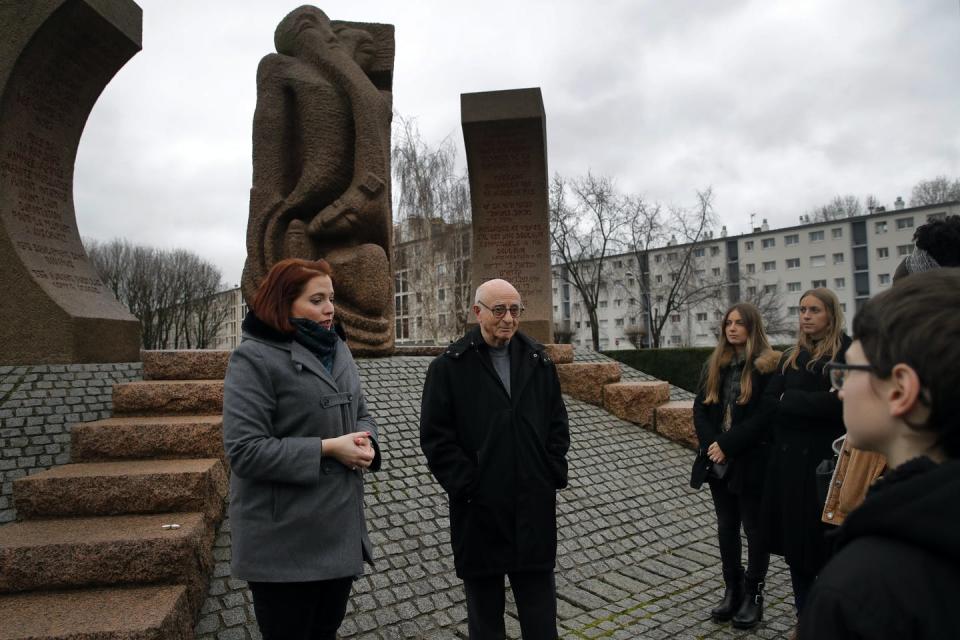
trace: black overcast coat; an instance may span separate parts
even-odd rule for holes
[[[918,458],[903,464],[875,484],[862,505],[850,513],[844,523],[830,538],[836,541],[838,551],[823,570],[814,584],[800,621],[799,637],[821,640],[924,640],[960,638],[960,618],[956,610],[960,595],[960,462],[953,460],[937,465],[928,458]]]
[[[430,470],[449,495],[451,538],[457,575],[462,578],[518,571],[551,570],[556,558],[556,491],[567,484],[566,454],[569,447],[568,421],[555,366],[540,345],[518,331],[509,344],[512,395],[508,395],[496,372],[478,327],[450,347],[430,364],[423,391],[420,425],[420,442]]]
[[[829,547],[824,536],[832,527],[821,522],[822,505],[817,489],[815,469],[822,460],[833,457],[831,442],[845,433],[842,414],[842,402],[832,388],[824,369],[827,361],[817,361],[807,370],[810,354],[804,350],[798,356],[796,369],[789,367],[783,372],[783,363],[789,355],[784,355],[775,374],[768,384],[762,402],[776,410],[763,411],[769,415],[773,441],[763,499],[763,513],[772,552],[783,556],[791,567],[809,575],[816,575],[829,557]],[[844,334],[840,351],[835,360],[843,363],[851,339]]]
[[[767,416],[762,413],[761,406],[764,391],[776,368],[780,352],[768,350],[754,358],[754,369],[751,375],[751,397],[745,405],[734,404],[731,411],[731,428],[725,433],[722,428],[724,409],[722,401],[708,405],[704,404],[705,390],[701,388],[695,400],[693,409],[695,430],[699,441],[698,453],[691,474],[691,486],[698,489],[707,478],[709,467],[706,451],[713,442],[717,442],[728,460],[729,469],[726,476],[727,487],[735,494],[759,497],[762,493],[768,455]],[[728,375],[728,363],[723,363],[723,377]]]

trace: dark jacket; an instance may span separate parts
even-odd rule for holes
[[[462,578],[516,571],[552,570],[556,554],[556,490],[566,486],[569,439],[567,416],[556,369],[540,345],[518,331],[509,344],[511,393],[509,397],[496,372],[478,327],[450,347],[430,364],[423,390],[419,438],[431,472],[449,495],[451,538],[457,575]]]
[[[831,537],[836,542],[837,552],[820,574],[812,589],[801,619],[799,636],[804,639],[831,640],[895,640],[960,638],[960,616],[956,610],[960,595],[960,462],[953,460],[937,465],[928,458],[917,458],[889,472],[873,486],[863,504],[848,515],[846,521]]]
[[[338,341],[331,374],[310,350],[248,314],[243,324],[243,341],[230,357],[224,387],[223,422],[224,447],[232,469],[229,511],[232,534],[232,576],[246,580],[272,582],[298,582],[324,580],[363,574],[363,562],[373,557],[364,519],[362,472],[348,469],[333,458],[321,455],[321,440],[363,430],[370,431],[376,444],[377,431],[366,405],[356,365],[344,341]],[[371,470],[380,466],[379,449]]]
[[[728,459],[728,470],[725,480],[729,489],[736,494],[761,496],[767,460],[767,420],[761,411],[763,394],[767,384],[775,371],[781,352],[768,350],[754,358],[754,369],[752,373],[752,388],[750,400],[745,405],[733,404],[731,411],[731,428],[725,433],[722,428],[724,409],[722,401],[708,405],[704,404],[705,391],[702,387],[694,402],[694,425],[699,442],[698,454],[691,473],[691,486],[698,489],[706,479],[709,467],[706,451],[716,441]],[[728,375],[729,368],[722,362],[724,376]]]
[[[760,409],[770,417],[772,442],[763,500],[763,515],[772,552],[782,555],[791,567],[809,575],[816,575],[829,557],[829,547],[824,537],[831,527],[821,522],[822,505],[817,488],[815,469],[822,460],[833,457],[832,441],[845,433],[842,415],[842,402],[833,390],[824,369],[827,361],[816,361],[808,371],[809,353],[802,350],[797,359],[797,368],[782,367],[788,356],[784,355],[766,389],[762,402],[769,407]],[[851,340],[845,334],[836,361],[843,362]]]

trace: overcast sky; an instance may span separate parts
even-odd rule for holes
[[[415,2],[350,0],[318,4],[334,19],[392,23],[396,26],[395,110],[416,120],[426,140],[434,145],[449,135],[463,152],[458,110],[460,93],[537,86],[542,89],[546,113],[550,172],[574,177],[589,170],[612,176],[620,188],[666,204],[693,204],[696,189],[713,186],[718,215],[732,233],[747,232],[752,211],[775,227],[796,224],[799,215],[839,194],[875,195],[889,207],[917,181],[940,174],[960,176],[960,0],[696,0]],[[272,35],[277,22],[297,4],[262,0],[143,0],[143,49],[115,77],[94,108],[79,148],[75,177],[76,210],[81,235],[104,240],[121,236],[138,243],[190,249],[218,264],[228,284],[238,283],[243,263],[251,167],[251,124],[255,103],[255,71],[260,57],[273,52]]]

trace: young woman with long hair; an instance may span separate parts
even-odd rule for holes
[[[800,298],[797,343],[782,357],[777,373],[767,386],[763,403],[771,408],[768,413],[773,443],[763,502],[765,522],[768,526],[768,540],[772,551],[783,555],[790,569],[795,604],[798,614],[802,611],[808,591],[829,555],[829,547],[824,535],[829,527],[820,520],[822,504],[817,488],[816,469],[820,462],[833,456],[832,442],[844,433],[841,402],[831,387],[825,368],[830,362],[842,362],[851,339],[844,333],[844,316],[836,295],[828,289],[819,288],[806,291]]]
[[[760,518],[761,491],[766,463],[765,421],[758,410],[763,392],[781,356],[770,348],[759,311],[751,304],[737,303],[724,313],[717,344],[705,366],[701,388],[694,402],[694,422],[700,445],[691,476],[691,486],[698,488],[706,481],[709,485],[715,508],[725,590],[722,600],[710,613],[715,622],[732,621],[737,628],[752,628],[762,619],[762,598],[760,594],[769,562],[769,554],[761,537]],[[742,567],[741,524],[747,536],[748,560],[746,573]]]
[[[952,268],[913,274],[870,300],[856,316],[853,326],[855,340],[847,353],[847,363],[832,366],[829,374],[843,405],[843,417],[849,440],[856,447],[884,455],[890,469],[872,486],[863,503],[851,512],[833,537],[835,554],[817,578],[801,619],[800,637],[822,640],[868,638],[872,640],[960,638],[960,619],[955,611],[960,597],[960,430],[960,313],[960,269]]]

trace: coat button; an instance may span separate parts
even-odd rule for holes
[[[826,515],[828,519],[833,519],[834,514],[833,514],[832,510],[830,513],[829,511]]]
[[[539,357],[538,354],[534,353],[533,356],[534,360],[535,359]]]

